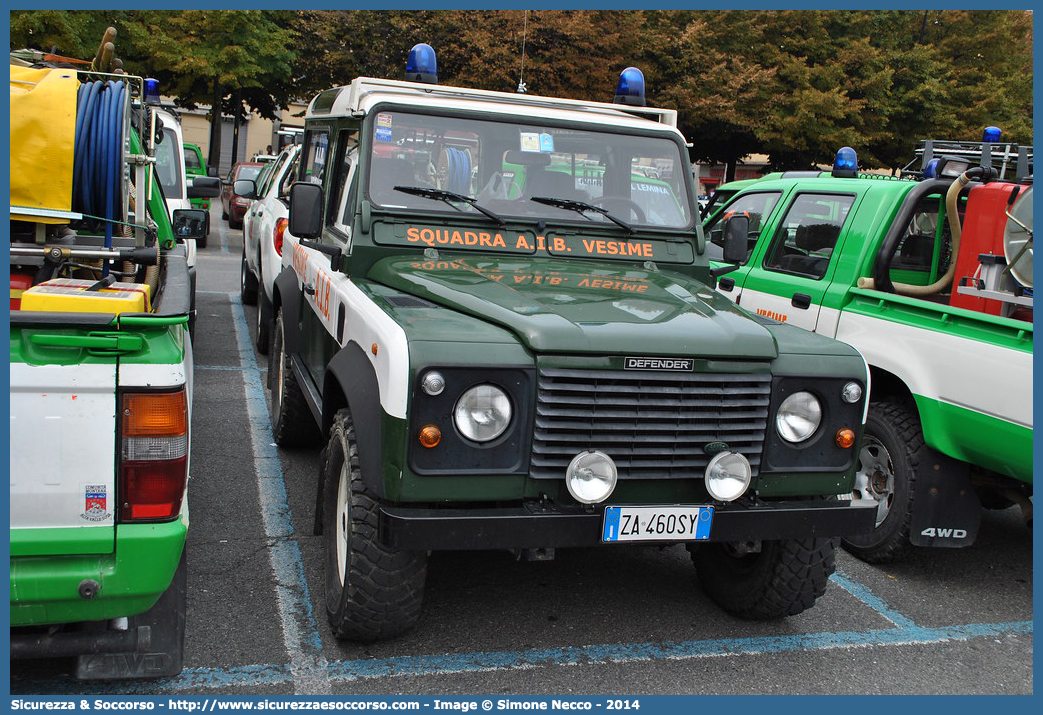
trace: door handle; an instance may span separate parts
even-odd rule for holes
[[[801,293],[797,293],[793,295],[791,302],[792,306],[799,309],[808,309],[811,304],[811,295]]]
[[[726,277],[722,277],[719,281],[719,286],[721,290],[730,292],[735,286],[735,282],[734,278]]]

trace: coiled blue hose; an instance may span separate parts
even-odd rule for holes
[[[73,164],[73,211],[84,214],[90,226],[97,231],[99,218],[104,226],[106,248],[111,248],[114,222],[122,219],[122,160],[124,118],[126,103],[126,88],[123,81],[106,81],[95,81],[83,84],[78,91]],[[103,276],[108,273],[107,263],[103,268]]]
[[[467,195],[470,187],[470,178],[471,170],[469,156],[465,151],[454,147],[447,147],[446,151],[448,162],[448,191]]]

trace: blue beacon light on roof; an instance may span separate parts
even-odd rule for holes
[[[623,104],[633,106],[645,106],[645,81],[642,71],[635,67],[628,67],[621,72],[616,87],[613,103]]]
[[[159,86],[159,80],[152,78],[147,78],[144,80],[143,97],[145,103],[151,105],[157,105],[161,104]]]
[[[989,126],[984,129],[982,142],[989,143],[995,143],[1000,142],[1002,132],[997,126]]]
[[[405,80],[410,81],[433,84],[438,84],[436,55],[434,49],[426,43],[418,43],[410,50],[405,71]]]
[[[837,153],[832,172],[833,177],[856,177],[858,165],[857,155],[854,149],[850,147],[842,147]]]

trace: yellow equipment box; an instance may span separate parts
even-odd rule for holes
[[[148,284],[126,283],[117,282],[95,291],[87,291],[97,282],[89,280],[67,279],[51,279],[25,290],[21,297],[21,311],[34,311],[86,312],[120,314],[126,312],[142,313],[150,311],[150,293]]]

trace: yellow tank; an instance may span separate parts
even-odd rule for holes
[[[12,65],[10,89],[10,196],[12,219],[49,223],[66,223],[68,220],[19,214],[18,207],[64,211],[71,211],[77,92],[80,85],[75,71],[67,69],[33,69]]]

